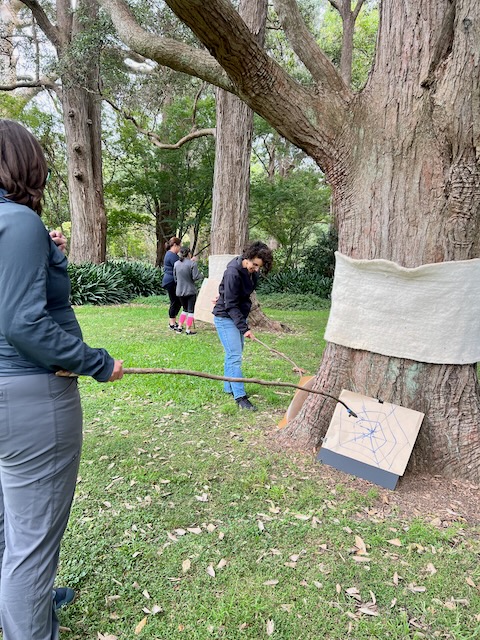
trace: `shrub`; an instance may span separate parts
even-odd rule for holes
[[[116,261],[98,265],[93,263],[69,264],[68,269],[71,282],[71,298],[72,304],[79,305],[87,304],[100,305],[125,303],[135,297],[164,293],[161,284],[162,274],[160,270],[151,265],[139,262]]]
[[[138,297],[147,297],[151,295],[157,295],[164,292],[161,284],[163,274],[161,270],[149,264],[137,261],[133,262],[123,261],[116,261],[109,264],[114,266],[122,276],[126,287],[131,298]]]
[[[335,262],[335,253],[338,243],[337,235],[335,230],[332,226],[328,231],[322,231],[315,245],[305,250],[301,268],[288,268],[274,272],[263,278],[259,282],[258,291],[263,294],[275,294],[286,293],[307,294],[326,299],[330,297],[333,281]]]
[[[260,280],[258,288],[258,292],[262,294],[289,293],[308,294],[322,298],[329,298],[331,291],[333,278],[313,273],[304,269],[295,269],[291,268],[280,272],[274,273]]]

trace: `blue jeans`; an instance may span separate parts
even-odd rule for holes
[[[225,350],[224,369],[224,375],[228,377],[243,378],[241,365],[242,363],[242,355],[244,343],[244,337],[230,318],[226,318],[214,316],[214,323],[220,340]],[[240,382],[230,382],[224,381],[223,390],[228,393],[232,393],[235,399],[242,397],[246,395],[244,384]]]

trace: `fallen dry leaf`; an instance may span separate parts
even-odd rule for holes
[[[268,580],[263,583],[263,585],[268,586],[274,586],[279,583],[279,580],[275,579],[271,579],[273,580]]]
[[[437,573],[437,571],[433,563],[428,563],[426,568],[425,571],[431,575],[433,575]]]
[[[345,590],[345,593],[351,597],[352,597],[358,601],[361,601],[361,598],[359,590],[355,587],[350,587]]]
[[[365,605],[359,608],[358,611],[366,615],[374,616],[378,616],[379,614],[375,607],[370,607]]]
[[[191,528],[187,528],[187,531],[193,534],[194,534],[198,535],[202,533],[202,529],[199,527],[189,527]]]
[[[477,588],[477,586],[471,577],[467,577],[466,579],[466,583],[470,586],[474,588]]]
[[[153,606],[151,609],[151,614],[154,615],[158,614],[163,612],[163,608],[161,606],[157,605],[153,605]]]
[[[408,589],[414,593],[419,593],[424,592],[426,591],[426,587],[422,586],[418,586],[413,584],[414,583],[410,583],[408,586]]]
[[[222,558],[217,565],[217,569],[223,569],[227,564],[227,560],[226,560]]]
[[[216,575],[215,571],[212,565],[210,563],[206,569],[207,574],[211,576],[211,577],[215,577]]]
[[[97,640],[118,640],[118,637],[110,634],[105,635],[98,632],[97,636]]]
[[[189,571],[191,567],[191,563],[190,559],[187,559],[182,562],[182,572],[185,573]]]
[[[267,620],[266,630],[267,636],[271,636],[273,634],[275,627],[274,622],[272,619],[268,619],[270,620]]]
[[[394,546],[400,547],[402,546],[402,542],[397,538],[393,539],[386,541],[390,544]]]
[[[138,635],[140,634],[142,630],[145,626],[147,622],[147,617],[144,617],[137,625],[135,628],[135,634]]]
[[[356,535],[355,538],[355,546],[357,549],[356,553],[359,555],[367,555],[367,551],[366,546],[363,540],[360,536]]]

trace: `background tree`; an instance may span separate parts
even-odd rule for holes
[[[196,251],[201,225],[206,226],[210,218],[214,155],[214,136],[201,136],[176,149],[162,149],[152,143],[147,136],[138,136],[138,128],[120,115],[117,123],[119,136],[108,147],[107,181],[106,192],[109,209],[110,234],[122,234],[130,221],[153,227],[156,240],[155,263],[160,266],[163,262],[165,241],[173,235],[189,236],[192,250]],[[154,131],[156,140],[179,140],[191,130],[191,119],[194,108],[192,98],[185,96],[163,107],[163,112]],[[212,95],[196,102],[197,122],[205,132],[214,119],[214,105]],[[144,122],[147,118],[145,111],[141,116]]]
[[[479,215],[480,170],[478,149],[479,95],[480,5],[474,0],[406,0],[402,3],[386,0],[380,3],[380,25],[375,62],[364,90],[357,93],[349,88],[306,29],[294,0],[277,0],[278,13],[289,11],[296,19],[287,35],[295,51],[311,74],[311,85],[302,85],[290,76],[260,48],[231,4],[218,0],[206,3],[198,1],[167,0],[168,4],[207,47],[211,57],[203,50],[190,50],[188,60],[171,46],[169,55],[177,69],[196,74],[238,94],[285,137],[309,154],[324,171],[332,190],[332,202],[339,233],[339,248],[344,254],[363,259],[384,258],[408,267],[434,262],[478,257],[480,252]],[[334,395],[346,387],[427,413],[413,456],[413,463],[439,472],[480,478],[479,387],[474,365],[434,365],[404,360],[328,344],[315,383]],[[333,408],[330,400],[309,399],[284,436],[304,446],[317,446],[328,425]],[[142,33],[124,4],[116,0],[101,0],[125,38],[144,54],[147,48]],[[158,42],[148,33],[148,55],[163,61]]]
[[[67,152],[68,182],[72,228],[69,256],[71,261],[78,262],[89,260],[93,262],[104,262],[106,253],[106,218],[103,191],[101,140],[101,102],[98,94],[100,61],[99,59],[101,32],[97,22],[98,6],[95,0],[79,0],[73,10],[69,0],[58,0],[53,11],[55,22],[50,19],[52,8],[47,2],[43,6],[36,0],[26,0],[22,3],[31,11],[34,20],[55,50],[59,62],[58,73],[61,80],[61,89],[55,82],[50,85],[59,93],[62,106]],[[43,44],[48,51],[49,45]]]

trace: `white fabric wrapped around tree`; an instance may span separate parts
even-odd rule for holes
[[[344,346],[390,356],[437,364],[468,364],[480,361],[480,259],[425,264],[416,268],[406,268],[385,259],[363,260],[352,259],[336,251],[336,264],[330,315],[325,333],[325,340]]]

